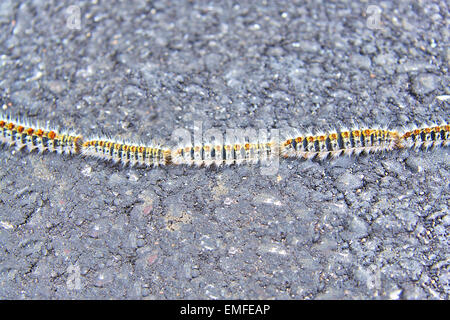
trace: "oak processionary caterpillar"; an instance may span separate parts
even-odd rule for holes
[[[411,148],[418,149],[423,148],[425,149],[439,147],[447,147],[450,143],[450,126],[448,123],[444,123],[440,125],[425,126],[420,128],[410,128],[402,132],[400,139],[403,148]]]
[[[279,145],[274,137],[270,137],[262,130],[258,136],[255,129],[242,130],[244,129],[235,129],[233,130],[227,130],[227,132],[224,143],[222,143],[222,135],[216,132],[214,136],[217,140],[213,141],[195,142],[192,144],[189,137],[186,142],[176,145],[172,152],[172,162],[177,165],[183,164],[210,167],[208,166],[214,165],[218,167],[224,165],[255,164],[270,161],[279,155]]]
[[[209,167],[213,164],[217,166],[234,164],[239,165],[244,163],[249,164],[256,164],[263,161],[268,161],[277,155],[275,149],[276,144],[272,141],[268,141],[266,142],[248,142],[243,144],[237,143],[233,144],[229,143],[222,145],[217,144],[215,145],[209,144],[179,147],[173,152],[172,162],[177,165],[185,164]]]
[[[334,158],[343,155],[359,155],[363,153],[381,152],[388,151],[401,147],[398,132],[385,129],[379,129],[359,128],[349,129],[345,128],[340,130],[314,135],[303,135],[300,133],[295,134],[294,137],[285,140],[282,146],[281,154],[285,157],[293,157],[309,159],[315,158],[324,159],[329,157]]]
[[[82,155],[90,157],[95,157],[104,160],[109,160],[115,163],[120,163],[124,166],[128,164],[132,166],[138,165],[139,166],[153,167],[168,164],[170,160],[171,151],[168,149],[162,149],[162,147],[157,145],[148,146],[144,145],[121,141],[115,141],[107,139],[99,138],[87,141],[82,144]]]
[[[27,121],[20,121],[0,114],[0,144],[12,145],[18,150],[25,148],[29,151],[38,150],[39,154],[46,151],[70,155],[79,154],[124,165],[154,167],[161,165],[192,165],[208,167],[212,165],[219,166],[226,165],[255,164],[270,160],[276,157],[323,160],[327,158],[333,158],[343,155],[359,155],[363,153],[387,152],[396,149],[428,149],[448,146],[450,142],[450,125],[446,123],[396,130],[363,127],[350,129],[344,128],[333,131],[311,134],[304,134],[299,131],[295,130],[282,139],[269,138],[265,135],[250,134],[249,136],[237,135],[233,140],[227,135],[224,143],[219,139],[215,141],[198,143],[186,142],[177,144],[173,149],[156,143],[148,145],[100,137],[84,141],[81,135],[70,133],[66,133],[32,124]]]
[[[60,133],[55,130],[44,128],[38,125],[32,125],[27,121],[11,120],[10,117],[5,117],[0,114],[0,142],[9,146],[13,146],[18,150],[25,148],[30,152],[37,149],[41,153],[45,151],[55,152],[59,154],[78,154],[80,151],[82,137],[78,135],[66,133]]]

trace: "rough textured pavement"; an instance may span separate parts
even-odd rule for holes
[[[85,158],[21,152],[2,147],[0,151],[0,299],[134,298],[139,299],[326,299],[449,299],[449,150],[405,151],[320,162],[284,160],[275,175],[262,175],[259,166],[208,168],[171,167],[152,169],[126,168]],[[203,128],[292,128],[321,129],[357,123],[394,127],[443,119],[448,121],[449,109],[449,10],[444,1],[382,1],[368,10],[370,2],[342,1],[236,1],[25,1],[1,0],[0,5],[0,104],[6,112],[92,136],[102,134],[145,141],[170,139],[174,128],[194,129],[194,121],[201,121]]]

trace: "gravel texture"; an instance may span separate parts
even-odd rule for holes
[[[0,299],[354,299],[449,299],[449,150],[405,151],[320,162],[283,160],[275,174],[263,175],[259,166],[216,168],[171,167],[152,169],[126,168],[86,158],[19,152],[3,147],[0,151]],[[321,129],[358,123],[397,127],[449,118],[449,9],[444,1],[376,1],[375,10],[368,1],[188,1],[42,1],[0,0],[0,107],[13,115],[73,130],[88,136],[106,134],[125,139],[169,140],[175,128],[193,129],[196,120],[206,128],[292,128]]]

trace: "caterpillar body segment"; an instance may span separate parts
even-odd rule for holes
[[[234,163],[237,165],[239,165],[244,164],[247,159],[245,150],[244,145],[245,144],[243,139],[240,139],[233,144],[234,159]]]
[[[198,166],[202,164],[203,160],[203,155],[207,153],[203,152],[205,151],[202,145],[201,144],[197,144],[193,146],[194,154],[193,160],[194,164]]]
[[[43,153],[44,151],[55,152],[59,154],[64,154],[71,155],[80,153],[80,148],[82,144],[83,138],[79,135],[74,134],[60,133],[54,130],[49,129],[24,123],[19,121],[7,119],[0,117],[0,142],[9,146],[13,146],[18,150],[25,148],[30,152],[36,150],[40,153]]]
[[[216,157],[215,156],[215,152],[212,145],[208,143],[206,144],[204,144],[202,148],[204,149],[202,151],[204,155],[204,165],[207,167],[211,166],[214,162]],[[198,162],[197,165],[199,165]]]
[[[101,138],[94,139],[84,142],[82,146],[82,155],[89,157],[95,157],[102,160],[110,161],[124,165],[154,167],[161,165],[165,165],[169,163],[171,154],[170,150],[165,149],[158,145],[145,146],[138,144],[123,142],[119,142]]]
[[[259,160],[259,149],[257,144],[247,141],[244,145],[245,150],[246,154],[246,158],[247,158],[249,163],[252,164],[257,164]]]
[[[223,163],[226,165],[232,165],[234,162],[234,154],[235,156],[234,150],[234,146],[228,141],[226,141],[224,147],[223,146],[224,150],[223,152],[224,156]]]

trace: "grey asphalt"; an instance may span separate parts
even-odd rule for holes
[[[212,168],[166,167],[153,169],[129,168],[82,157],[20,152],[4,147],[0,148],[0,299],[449,299],[449,150],[403,151],[326,161],[281,160],[275,174],[263,175],[259,166]],[[449,119],[449,9],[445,1],[374,1],[375,7],[366,1],[100,1],[0,1],[0,105],[6,113],[81,133],[85,136],[108,135],[123,139],[168,141],[176,127],[192,131],[196,120],[204,129],[251,128],[264,129],[293,127],[316,130],[361,124],[398,127]]]

